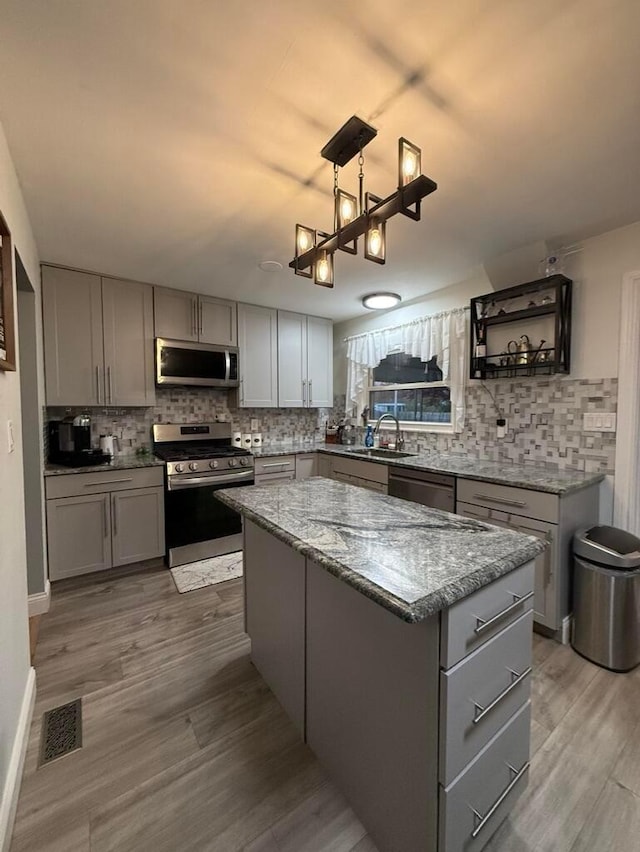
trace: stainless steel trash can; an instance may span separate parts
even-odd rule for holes
[[[576,651],[589,660],[607,669],[621,672],[630,670],[640,664],[640,538],[612,526],[595,526],[575,534],[573,544],[574,559],[573,582],[573,610],[574,618],[571,644]]]

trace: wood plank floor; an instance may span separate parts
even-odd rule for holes
[[[16,852],[318,852],[377,852],[366,831],[297,734],[249,660],[249,642],[242,629],[242,592],[241,579],[178,596],[167,569],[153,566],[55,584],[51,611],[42,619],[36,655],[37,698],[11,851]],[[638,852],[640,843],[640,671],[618,676],[589,664],[570,649],[534,635],[532,765],[530,785],[486,849],[497,852]],[[84,748],[44,767],[37,767],[42,712],[82,695]]]

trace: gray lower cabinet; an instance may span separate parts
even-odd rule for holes
[[[112,536],[112,566],[115,567],[156,557],[164,552],[164,488],[142,488],[138,489],[112,493],[111,498]]]
[[[587,527],[598,522],[599,508],[599,489],[597,484],[560,496],[549,493],[473,480],[458,478],[457,483],[456,513],[540,538],[548,543],[548,548],[536,559],[534,617],[535,623],[553,632],[560,640],[566,633],[567,622],[571,611],[570,596],[571,557],[572,537],[579,527]]]
[[[532,643],[533,563],[528,563],[418,624],[408,624],[250,521],[244,519],[246,623],[254,663],[337,787],[344,793],[381,852],[480,852],[527,785],[529,769]]]
[[[366,488],[386,494],[388,490],[388,475],[389,471],[387,465],[341,456],[330,457],[330,478],[350,484]]]
[[[135,470],[123,470],[49,477],[45,479],[49,575],[52,581],[102,570],[164,555],[164,501],[163,468],[155,467]]]
[[[255,485],[275,484],[296,479],[296,457],[293,455],[284,456],[262,457],[255,459],[254,465]]]
[[[46,500],[49,574],[50,579],[55,580],[111,568],[111,515],[110,496],[108,493]]]
[[[295,461],[295,479],[304,479],[318,475],[318,454],[314,452],[313,453],[297,454]]]
[[[42,277],[46,403],[52,406],[130,405],[149,406],[155,403],[155,390],[153,368],[153,293],[151,285],[99,276],[59,267],[42,266]]]

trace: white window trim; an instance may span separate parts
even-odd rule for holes
[[[425,389],[445,387],[451,391],[451,382],[443,381],[407,383],[372,384],[373,378],[373,371],[369,370],[369,382],[366,389],[367,403],[370,404],[370,392],[375,391]],[[404,431],[410,431],[423,433],[430,432],[444,434],[450,434],[454,432],[453,422],[445,423],[434,423],[419,421],[407,421],[399,420],[400,428]],[[393,430],[393,424],[386,420],[381,427],[381,431]],[[373,426],[377,423],[377,419],[370,419],[367,424]]]

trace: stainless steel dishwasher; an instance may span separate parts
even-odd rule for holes
[[[400,467],[389,466],[388,495],[412,501],[426,506],[451,512],[455,512],[455,477],[446,475]]]

